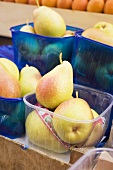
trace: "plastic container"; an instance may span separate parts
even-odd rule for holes
[[[88,102],[91,108],[95,110],[99,115],[99,116],[94,119],[90,120],[78,121],[73,119],[67,118],[64,116],[59,115],[45,108],[41,108],[38,103],[36,99],[35,93],[27,94],[23,99],[25,103],[26,121],[27,128],[26,131],[26,142],[25,142],[28,147],[34,147],[39,146],[43,148],[51,149],[55,150],[53,146],[54,146],[55,141],[60,142],[61,145],[66,147],[69,151],[69,148],[73,146],[73,145],[78,147],[85,146],[97,146],[104,141],[102,141],[103,135],[105,140],[105,137],[106,139],[105,133],[109,125],[109,121],[111,110],[113,103],[113,97],[111,94],[99,91],[94,89],[79,85],[74,85],[74,90],[73,95],[74,97],[77,90],[80,98],[82,98]],[[74,124],[78,126],[76,127],[81,127],[83,126],[81,133],[77,138],[81,138],[81,134],[84,135],[85,133],[85,138],[84,136],[85,141],[80,142],[79,141],[77,145],[75,138],[74,141],[76,143],[70,144],[69,142],[63,141],[65,140],[61,137],[61,133],[59,138],[59,132],[57,134],[54,128],[53,119],[59,121],[58,126],[59,131],[61,130],[65,137],[65,132],[66,128],[69,124],[70,128],[70,132],[72,128],[72,132],[74,126],[71,124]],[[91,129],[90,134],[87,134],[87,128],[91,125],[93,125],[93,129]],[[46,134],[43,138],[43,134],[46,129],[49,133],[49,137],[47,139]],[[54,139],[52,144],[52,139],[49,141],[51,135]],[[63,149],[58,152],[63,152]],[[40,124],[44,124],[41,127]],[[62,146],[58,146],[59,149]],[[66,127],[63,129],[64,125]],[[32,114],[30,113],[34,111]],[[49,142],[49,147],[48,145]],[[56,152],[59,150],[55,151]]]
[[[23,98],[14,98],[16,99],[10,98],[6,98],[0,97],[0,134],[2,135],[10,138],[14,138],[19,137],[25,133],[25,105],[23,101]]]
[[[8,98],[0,97],[0,135],[2,135],[11,138],[16,138],[22,136],[25,132],[25,105],[23,101],[23,98]],[[0,46],[0,57],[6,58],[9,59],[14,62],[14,58],[13,47],[9,45],[2,45],[4,46]]]
[[[107,148],[95,148],[97,149],[92,149],[89,151],[78,160],[71,166],[72,167],[68,169],[70,170],[101,170],[113,169],[113,149]],[[108,161],[107,164],[105,160],[100,161],[102,162],[99,162],[98,161],[98,156],[99,158],[100,154],[103,154],[104,159],[105,159],[109,160],[107,158],[108,156],[110,162],[112,158],[112,163],[109,168],[108,165]],[[98,162],[99,167],[96,169],[97,163]],[[110,155],[111,159],[109,157]],[[101,165],[100,167],[99,165]]]
[[[10,28],[12,34],[12,38],[14,50],[14,61],[17,65],[19,69],[20,69],[26,65],[26,64],[31,65],[32,65],[38,68],[42,75],[43,75],[52,69],[57,65],[59,64],[59,55],[61,51],[63,55],[63,59],[70,61],[70,60],[72,53],[73,47],[73,43],[75,36],[61,37],[56,38],[54,37],[41,36],[41,35],[23,32],[20,31],[20,29],[24,24],[16,26]],[[83,29],[70,26],[67,26],[67,30],[70,30],[75,32],[76,35],[76,33],[80,33],[84,30]],[[31,23],[29,24],[33,26],[33,23]]]
[[[0,58],[6,58],[12,60],[10,61],[14,61],[14,51],[12,46],[10,45],[4,45],[0,46]]]
[[[113,47],[97,42],[81,36],[82,35],[77,35],[75,40],[74,43],[73,55],[72,56],[71,63],[73,68],[74,74],[74,83],[80,84],[100,90],[113,94]]]

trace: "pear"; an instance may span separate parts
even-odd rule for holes
[[[87,139],[91,133],[93,128],[93,122],[85,122],[85,120],[92,120],[93,118],[93,114],[88,103],[83,99],[79,98],[72,98],[68,100],[61,103],[55,110],[53,116],[52,123],[53,121],[53,126],[57,134],[64,142],[76,145],[76,146],[81,143],[87,140]],[[56,115],[57,113],[57,117]],[[58,116],[59,114],[59,118]]]
[[[6,67],[4,68],[8,70],[7,71],[11,74],[18,80],[19,80],[19,70],[16,64],[12,61],[6,58],[0,58],[0,65],[3,65],[1,66]]]
[[[74,36],[74,31],[68,30],[66,30],[65,34],[62,36],[65,37]]]
[[[35,110],[31,112],[27,117],[25,125],[26,127],[26,131],[29,141],[36,145],[49,150],[59,153],[63,153],[68,151],[68,149],[58,141],[55,137],[49,130],[41,119],[38,115]]]
[[[65,34],[66,30],[66,25],[64,20],[61,15],[52,9],[46,6],[38,6],[38,8],[34,10],[33,14],[34,24],[34,28],[36,33],[41,35],[48,36],[57,37],[61,37]]]
[[[58,105],[64,101],[69,99],[70,98],[71,98],[73,91],[73,70],[71,64],[67,61],[61,61],[61,63],[62,64],[58,65],[49,72],[44,75],[39,81],[36,88],[36,97],[39,103],[45,107],[49,108],[50,109],[55,109]]]
[[[25,65],[27,66],[23,67],[21,71],[20,72],[20,79],[19,79],[21,87],[21,95],[22,97],[28,93],[29,93],[36,90],[36,87],[39,80],[42,76],[41,75],[38,69],[32,66]]]
[[[31,33],[35,33],[34,28],[30,25],[24,25],[20,30],[20,31],[25,32]]]
[[[105,32],[106,33],[111,35],[112,37],[113,35],[113,24],[107,22],[101,21],[99,22],[97,22],[93,27],[97,29],[99,29]]]
[[[20,31],[25,32],[31,33],[35,33],[34,29],[30,24],[29,26],[28,22],[27,20],[27,24],[21,27]]]
[[[21,96],[21,89],[19,81],[11,74],[9,73],[7,69],[0,64],[0,95],[1,97],[10,98],[20,98]]]
[[[88,139],[84,145],[83,144],[84,147],[95,146],[97,145],[104,135],[105,134],[105,130],[106,130],[103,126],[103,117],[101,117],[94,122],[94,127],[92,131],[92,132],[88,138]],[[94,118],[96,118],[100,115],[93,109],[91,109],[91,110],[93,114]]]

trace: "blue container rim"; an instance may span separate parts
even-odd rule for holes
[[[85,37],[77,33],[76,36],[78,39],[82,39],[91,43],[95,43],[97,46],[101,46],[108,49],[113,50],[113,46],[108,45],[97,41],[95,40],[90,39],[90,38]],[[89,45],[90,45],[90,44],[89,43]]]
[[[23,100],[22,96],[21,98],[9,98],[1,97],[0,95],[0,100],[11,101],[16,101],[14,102],[19,101],[23,101]]]
[[[68,37],[68,39],[75,36],[76,35],[77,35],[77,33],[84,31],[84,29],[77,27],[66,25],[66,29],[73,29],[73,30],[76,34],[72,35],[74,36],[63,37],[59,37],[45,36],[38,34],[29,33],[27,32],[23,32],[21,31],[22,34],[32,34],[34,36],[45,38],[50,38],[56,40],[63,39],[67,39]],[[20,33],[20,30],[15,30],[15,28],[24,26],[25,25],[27,24],[25,22],[24,24],[16,25],[12,27],[10,27],[10,30],[11,32]],[[29,25],[33,25],[33,22],[30,22]]]

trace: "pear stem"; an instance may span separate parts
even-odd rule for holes
[[[39,1],[37,0],[36,1],[38,8],[40,5],[39,6]]]
[[[78,98],[78,91],[76,91],[76,98]]]
[[[62,58],[62,51],[59,56],[60,63],[62,64],[63,63]]]

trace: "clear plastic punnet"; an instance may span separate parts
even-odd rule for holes
[[[26,131],[25,144],[27,147],[38,148],[36,149],[43,148],[47,153],[47,150],[57,153],[65,153],[69,151],[74,147],[97,146],[106,138],[106,131],[109,125],[109,121],[113,102],[113,97],[111,94],[97,90],[87,87],[75,84],[74,86],[73,97],[75,97],[76,91],[78,92],[78,96],[86,101],[89,105],[91,109],[95,110],[98,114],[98,116],[92,119],[88,120],[77,120],[73,118],[71,118],[58,114],[55,113],[47,108],[42,107],[38,102],[36,98],[36,94],[34,93],[27,94],[23,99],[25,104],[25,116],[26,114],[25,123]]]
[[[95,148],[97,149],[92,149],[89,151],[74,163],[69,169],[70,170],[112,170],[113,168],[113,149],[109,148]]]

